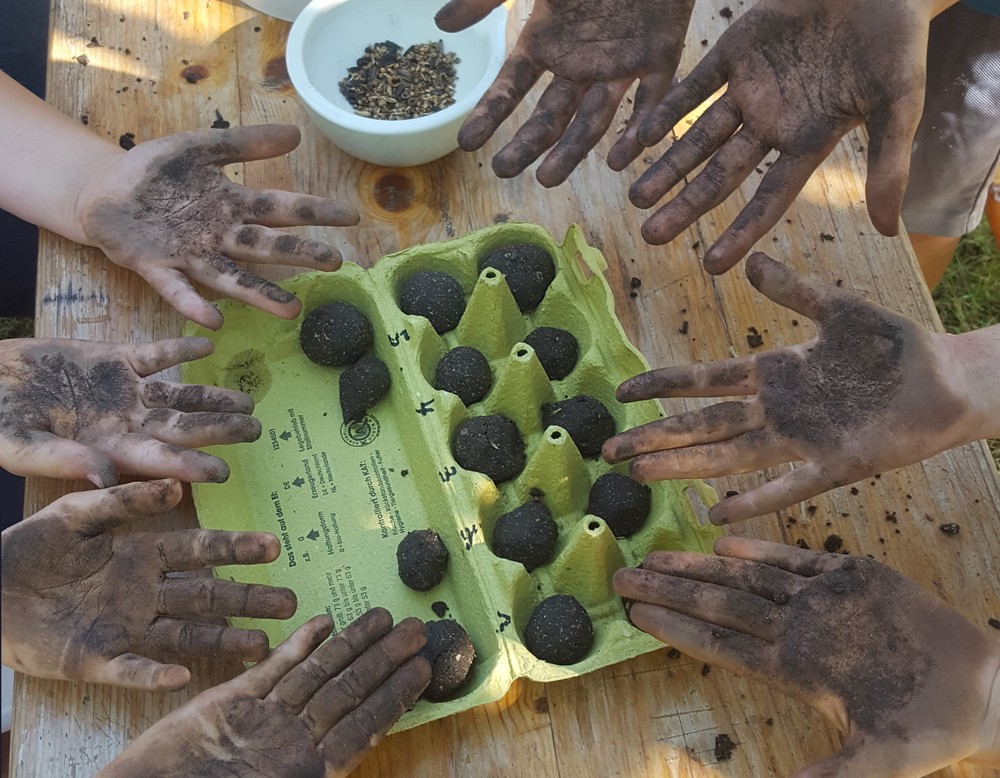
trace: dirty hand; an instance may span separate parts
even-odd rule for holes
[[[182,499],[179,481],[160,480],[69,494],[2,533],[2,635],[3,663],[25,674],[48,678],[78,680],[152,690],[174,690],[187,685],[191,675],[184,666],[155,662],[148,654],[167,657],[192,656],[257,661],[268,655],[268,639],[263,631],[230,628],[219,621],[226,616],[289,619],[297,605],[292,590],[205,577],[174,575],[222,565],[257,564],[273,561],[281,553],[277,538],[267,533],[194,530],[167,532],[139,532],[126,529],[135,521],[168,511]]]
[[[251,416],[254,401],[243,393],[215,387],[182,384],[146,377],[178,364],[206,356],[214,350],[211,342],[203,338],[180,338],[132,345],[65,339],[20,339],[0,342],[0,465],[13,473],[71,479],[84,477],[100,488],[118,483],[118,472],[149,477],[173,477],[188,481],[225,482],[230,470],[223,460],[190,447],[253,441],[261,434],[260,422]]]
[[[550,147],[556,145],[537,170],[537,180],[547,188],[561,183],[605,134],[627,89],[639,78],[633,111],[626,129],[609,154],[607,162],[613,170],[622,170],[643,151],[635,135],[641,119],[667,93],[681,54],[694,0],[535,0],[532,12],[497,78],[460,129],[459,144],[466,152],[481,148],[547,70],[554,74],[531,116],[493,160],[495,174],[505,179],[520,174]],[[451,33],[474,23],[501,4],[500,0],[451,0],[437,15],[438,26]]]
[[[273,229],[301,225],[347,226],[359,223],[357,210],[320,197],[277,190],[256,191],[234,183],[221,171],[224,165],[276,157],[292,151],[300,142],[300,130],[287,124],[179,133],[137,145],[126,153],[115,153],[86,180],[77,199],[76,217],[89,244],[101,248],[114,263],[136,271],[185,317],[213,330],[222,325],[222,314],[190,285],[194,282],[283,318],[297,317],[302,305],[292,294],[238,266],[235,261],[288,265],[335,271],[341,264],[341,254],[327,245]]]
[[[392,617],[385,609],[375,607],[321,646],[333,626],[328,616],[318,616],[305,623],[259,664],[230,681],[201,693],[140,736],[127,750],[99,774],[101,778],[142,775],[152,778],[178,778],[190,776],[240,776],[246,778],[338,778],[351,772],[404,712],[414,704],[430,678],[430,664],[415,655],[425,642],[424,626],[418,619],[408,618],[392,629]]]
[[[759,252],[747,261],[749,282],[773,301],[815,321],[819,334],[809,342],[720,362],[663,368],[633,377],[618,387],[617,399],[627,402],[658,397],[711,397],[750,395],[749,399],[728,401],[653,422],[616,435],[604,444],[603,455],[611,463],[634,457],[629,470],[640,481],[695,477],[713,477],[757,470],[796,460],[804,464],[770,482],[717,503],[708,514],[714,523],[729,523],[768,513],[870,475],[920,461],[942,451],[999,432],[997,382],[1000,378],[1000,326],[960,336],[938,334],[851,293],[807,279]]]
[[[874,226],[885,235],[895,235],[908,176],[911,145],[923,108],[928,29],[933,13],[930,0],[761,0],[733,23],[704,58],[648,115],[638,130],[637,140],[648,147],[657,143],[682,119],[727,83],[727,90],[657,162],[632,185],[629,197],[640,208],[650,208],[705,160],[709,163],[675,197],[644,222],[643,239],[652,244],[668,243],[701,216],[725,200],[775,149],[780,155],[763,177],[753,198],[705,255],[705,270],[718,275],[733,267],[781,217],[812,174],[847,132],[864,122],[869,134],[866,203]]]
[[[1000,766],[1000,643],[981,632],[956,611],[912,582],[875,560],[814,552],[755,540],[727,537],[715,542],[715,556],[681,552],[655,552],[646,557],[641,569],[621,569],[614,576],[614,589],[632,602],[629,617],[635,626],[698,660],[744,675],[752,675],[808,703],[833,723],[845,742],[840,752],[797,773],[801,777],[861,775],[869,777],[923,775],[965,758]]]

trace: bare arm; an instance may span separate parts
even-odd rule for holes
[[[610,438],[603,451],[609,461],[631,460],[632,475],[643,481],[690,477],[711,477],[754,471],[787,462],[803,462],[801,466],[761,486],[721,501],[709,511],[713,523],[729,523],[768,513],[873,474],[915,463],[955,446],[1000,435],[1000,325],[960,336],[931,332],[915,322],[843,290],[807,279],[759,252],[747,261],[747,275],[752,284],[772,300],[816,321],[818,336],[809,342],[726,361],[662,368],[631,378],[619,387],[618,396],[623,402],[658,397],[743,397],[643,425]]]
[[[341,254],[326,244],[282,232],[275,228],[309,225],[347,226],[358,223],[358,211],[326,198],[278,190],[253,190],[232,182],[223,172],[225,165],[271,158],[291,152],[301,140],[298,128],[285,124],[180,133],[142,143],[125,152],[102,140],[23,89],[5,75],[0,75],[0,159],[6,170],[0,185],[0,207],[83,244],[100,248],[113,263],[134,270],[185,317],[214,330],[223,324],[220,312],[193,288],[192,281],[283,318],[295,318],[302,306],[292,294],[240,266],[237,262],[256,262],[335,271],[341,264]]]
[[[4,171],[3,180],[0,184],[0,207],[17,216],[82,244],[96,246],[87,236],[77,214],[77,198],[87,182],[97,171],[125,154],[124,150],[106,142],[74,120],[45,103],[0,71],[0,150]]]

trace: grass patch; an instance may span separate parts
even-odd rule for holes
[[[956,252],[955,257],[933,294],[933,298],[946,331],[957,334],[1000,324],[1000,251],[985,218],[976,230],[963,238]],[[989,440],[988,444],[996,464],[1000,469],[1000,440]]]
[[[0,317],[0,340],[6,339],[25,338],[32,337],[34,328],[33,319],[26,317]]]

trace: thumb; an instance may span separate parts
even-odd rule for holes
[[[900,212],[908,181],[913,140],[920,120],[923,106],[923,89],[870,112],[866,120],[869,136],[868,170],[866,182],[866,198],[868,211],[874,227],[885,236],[898,235]]]
[[[435,22],[442,31],[449,32],[458,32],[480,21],[490,14],[493,10],[503,4],[503,0],[451,0],[435,14]]]
[[[180,665],[163,664],[132,653],[124,653],[96,668],[95,676],[86,680],[122,687],[150,691],[175,691],[184,687],[190,682],[191,675],[188,669]]]
[[[119,476],[117,469],[108,456],[97,449],[43,430],[28,430],[18,433],[9,455],[0,456],[0,464],[12,473],[24,476],[41,476],[53,478],[75,480],[86,480],[100,488],[117,485]]]
[[[107,489],[69,494],[52,504],[48,510],[55,508],[83,535],[91,536],[122,526],[152,515],[162,514],[179,503],[183,493],[180,483],[172,478],[145,482],[135,482]]]

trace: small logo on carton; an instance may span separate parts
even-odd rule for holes
[[[358,421],[341,424],[341,437],[349,446],[360,447],[367,446],[377,438],[380,432],[380,424],[375,416],[368,414]]]

